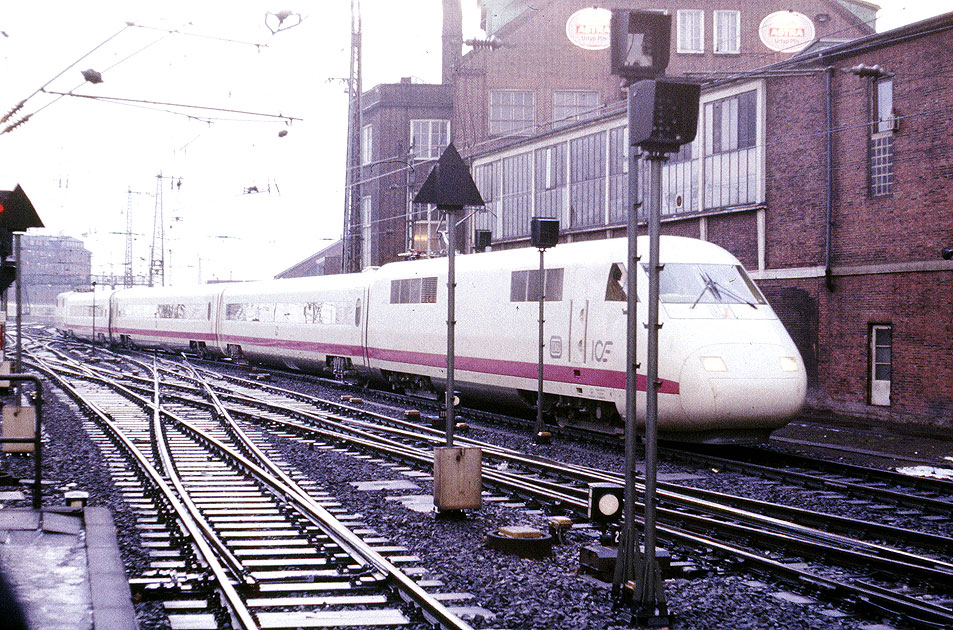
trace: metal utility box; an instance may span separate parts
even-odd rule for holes
[[[36,411],[34,407],[26,406],[7,406],[2,407],[2,438],[35,438]],[[2,452],[33,453],[34,449],[34,443],[2,443]]]
[[[12,372],[12,361],[0,361],[0,377],[10,375]],[[0,390],[4,390],[9,389],[11,384],[9,380],[0,379]],[[2,334],[2,330],[0,330],[0,334]]]
[[[477,509],[481,507],[482,476],[481,465],[482,449],[475,447],[436,447],[434,454],[434,505],[440,510]]]

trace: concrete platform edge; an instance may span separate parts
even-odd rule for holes
[[[86,507],[83,513],[86,531],[86,544],[89,586],[93,610],[93,626],[95,630],[138,630],[138,625],[129,587],[120,554],[112,515],[108,509],[100,507]]]

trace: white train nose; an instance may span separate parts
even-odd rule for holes
[[[732,343],[707,345],[690,354],[683,364],[680,376],[680,397],[686,430],[693,430],[726,428],[771,430],[782,426],[799,413],[803,406],[806,394],[806,373],[802,359],[793,346],[757,343]]]

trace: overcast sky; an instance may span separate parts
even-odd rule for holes
[[[0,135],[0,190],[22,184],[47,227],[44,233],[76,236],[93,252],[94,273],[123,273],[127,207],[132,208],[134,272],[139,276],[147,270],[156,208],[161,204],[165,220],[167,280],[179,284],[216,279],[250,279],[270,277],[340,237],[342,230],[346,109],[345,80],[349,72],[350,1],[332,0],[296,5],[253,0],[213,3],[177,0],[159,2],[34,0],[27,2],[4,2],[0,17],[0,117],[28,96],[25,106],[0,128],[31,113],[31,118],[10,133]],[[441,0],[363,0],[364,89],[409,75],[432,83],[440,80]],[[880,30],[953,10],[953,0],[881,1]],[[75,94],[206,106],[259,114],[216,112],[140,103],[123,104],[48,94],[73,90]],[[304,18],[298,27],[290,17],[279,31],[274,12],[300,9]],[[465,37],[477,34],[477,14],[470,9],[465,22]],[[102,72],[102,84],[82,84],[85,68]],[[289,123],[280,116],[301,118]]]

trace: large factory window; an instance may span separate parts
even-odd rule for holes
[[[605,224],[605,190],[606,186],[605,175],[606,133],[600,132],[572,140],[570,144],[570,219],[569,223],[571,227],[591,227]]]
[[[532,214],[532,153],[527,152],[522,154],[507,158],[502,160],[502,186],[501,203],[502,225],[502,238],[512,238],[529,236],[530,218]]]
[[[758,181],[760,166],[759,157],[760,153],[757,144],[758,100],[756,91],[752,90],[704,104],[704,177],[705,181],[704,208],[715,208],[757,202],[759,193]]]
[[[405,304],[436,303],[437,285],[437,277],[425,277],[423,278],[411,278],[391,280],[390,304]]]
[[[449,141],[449,120],[411,120],[411,143],[414,159],[438,159],[447,146]]]
[[[529,135],[533,133],[535,125],[535,92],[531,91],[509,90],[491,90],[489,94],[489,135]]]
[[[484,201],[484,210],[475,212],[473,222],[474,229],[482,229],[489,230],[494,233],[498,232],[497,219],[499,212],[499,160],[474,167],[474,181]]]
[[[516,271],[511,272],[511,302],[531,302],[539,300],[540,278],[539,269],[534,270]],[[545,301],[562,301],[563,284],[563,268],[545,269]]]
[[[565,190],[567,178],[567,172],[566,143],[562,143],[540,149],[535,151],[535,164],[536,216],[560,218],[565,204]]]
[[[740,52],[740,11],[734,10],[714,10],[714,52],[724,54],[736,54]]]
[[[627,179],[628,168],[627,157],[627,127],[617,127],[609,131],[609,224],[616,224],[626,222],[626,205],[628,192]]]
[[[586,120],[595,116],[597,109],[602,105],[599,91],[569,90],[556,90],[553,95],[553,119],[555,127],[565,126],[575,120]]]
[[[678,10],[676,15],[677,29],[677,46],[676,51],[679,53],[704,53],[704,10]]]

